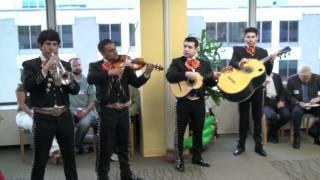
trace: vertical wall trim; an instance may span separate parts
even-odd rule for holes
[[[47,26],[48,30],[49,28],[57,30],[56,27],[57,27],[56,20],[56,0],[46,0],[46,14]]]
[[[249,18],[248,23],[249,21],[248,25],[249,23],[249,27],[256,27],[256,11],[257,5],[256,0],[249,0],[249,9],[248,7],[249,12],[249,16],[248,16]]]

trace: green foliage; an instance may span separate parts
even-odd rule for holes
[[[201,35],[199,45],[199,49],[198,56],[199,58],[210,62],[212,69],[216,71],[222,68],[223,66],[220,54],[221,48],[224,42],[213,39],[208,38],[208,33],[206,29],[203,29]],[[217,89],[212,89],[212,87],[207,87],[209,88],[206,88],[207,93],[211,95],[212,100],[218,105],[220,104],[222,95],[221,94]]]

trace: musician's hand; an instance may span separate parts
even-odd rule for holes
[[[60,60],[58,56],[59,55],[57,55],[53,53],[52,54],[49,59],[45,66],[43,68],[44,72],[47,73],[48,73],[49,69],[53,68],[54,65],[57,65]]]
[[[320,102],[320,97],[316,97],[316,98],[311,99],[310,104],[316,104]]]
[[[231,66],[228,66],[224,67],[224,68],[220,70],[220,72],[224,72],[233,71],[234,68]]]
[[[185,73],[186,78],[190,80],[195,80],[196,78],[196,76],[194,72],[188,71]]]
[[[114,68],[110,70],[109,69],[108,74],[112,76],[116,76],[121,77],[124,71],[124,69],[122,68]]]
[[[154,65],[150,64],[147,64],[146,67],[144,74],[147,76],[150,76],[152,72],[154,69]]]
[[[214,80],[219,78],[221,74],[220,72],[213,72],[213,78]]]
[[[281,108],[285,106],[285,103],[284,102],[280,100],[277,104],[277,107],[280,108]]]
[[[240,67],[243,67],[244,65],[244,64],[248,63],[249,60],[246,58],[242,58],[239,64]]]

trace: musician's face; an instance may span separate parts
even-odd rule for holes
[[[119,55],[118,55],[116,47],[114,43],[110,43],[105,45],[104,44],[104,48],[102,52],[101,53],[101,54],[104,58],[108,60],[113,61],[117,60],[119,57]]]
[[[58,53],[58,51],[59,45],[57,41],[53,41],[47,40],[41,45],[40,44],[40,49],[42,52],[43,56],[49,59],[52,54],[53,53],[57,55]]]
[[[247,45],[250,46],[256,46],[256,45],[258,38],[256,33],[252,32],[249,32],[245,34],[245,38],[244,38]]]
[[[193,42],[184,41],[184,55],[187,59],[189,58],[193,58],[196,54],[198,49],[195,47],[195,43]]]

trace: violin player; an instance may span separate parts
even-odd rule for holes
[[[118,157],[119,157],[121,180],[140,180],[141,178],[133,174],[130,168],[128,155],[129,117],[130,94],[128,85],[138,88],[144,84],[149,80],[154,67],[153,65],[147,64],[144,72],[141,76],[137,77],[135,71],[128,66],[118,67],[113,65],[121,58],[128,57],[118,55],[115,43],[109,39],[104,39],[99,42],[98,49],[104,59],[89,64],[89,71],[87,79],[89,84],[94,84],[96,87],[97,98],[100,109],[100,119],[98,122],[98,138],[96,168],[98,180],[104,180],[109,179],[108,174],[110,167],[110,157],[113,152],[116,143]]]

